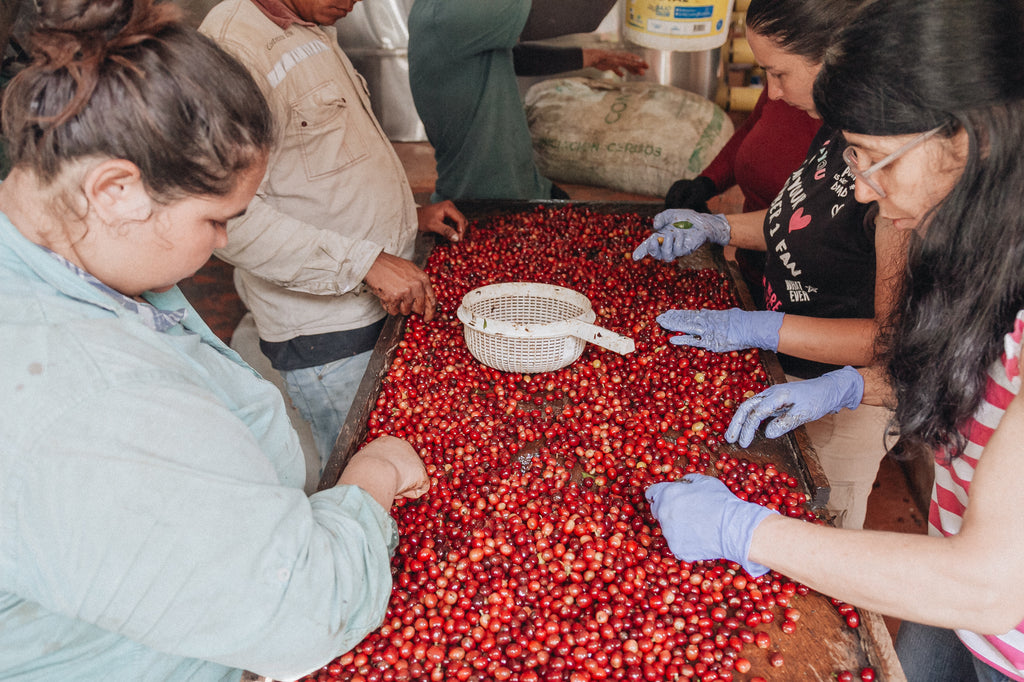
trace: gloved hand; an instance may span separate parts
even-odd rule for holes
[[[812,379],[775,385],[743,402],[737,410],[725,434],[727,442],[738,442],[743,447],[749,446],[761,421],[775,417],[765,428],[765,435],[770,438],[776,438],[805,423],[816,420],[830,413],[835,413],[844,407],[855,410],[863,397],[864,387],[863,377],[853,367],[847,366]]]
[[[675,181],[668,190],[665,199],[665,209],[680,208],[687,208],[703,213],[711,213],[706,202],[717,194],[715,186],[711,179],[704,176],[699,176],[689,180],[683,179]]]
[[[771,569],[748,559],[748,555],[754,531],[764,518],[777,512],[757,504],[740,500],[717,478],[696,474],[689,474],[679,481],[655,483],[644,492],[654,517],[659,523],[671,551],[678,558],[687,562],[723,558],[738,563],[753,577],[762,575]]]
[[[772,311],[748,311],[736,308],[725,310],[669,310],[656,317],[658,323],[665,329],[680,334],[670,338],[671,343],[696,347],[718,352],[722,352],[750,348],[756,348],[778,351],[779,331],[783,321],[784,313]]]
[[[637,261],[649,255],[660,260],[670,262],[682,256],[692,253],[707,240],[724,246],[730,242],[731,229],[724,214],[706,214],[687,209],[670,209],[657,214],[653,220],[654,233],[638,246],[633,254],[633,260]]]

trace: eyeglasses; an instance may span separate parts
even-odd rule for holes
[[[855,178],[864,182],[878,195],[883,198],[887,196],[885,190],[875,181],[871,179],[872,175],[895,160],[937,133],[941,128],[936,128],[920,134],[865,170],[861,171],[856,148],[848,145],[843,152],[843,158]]]

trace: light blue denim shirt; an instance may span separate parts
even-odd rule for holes
[[[391,587],[389,559],[398,532],[389,514],[360,489],[346,485],[305,496],[303,455],[277,389],[262,379],[212,333],[177,289],[145,296],[157,311],[126,305],[23,236],[0,213],[0,637],[0,680],[215,680],[239,678],[243,669],[283,680],[302,676],[354,646],[383,619]]]

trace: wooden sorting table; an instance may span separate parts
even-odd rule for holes
[[[892,646],[891,638],[880,615],[860,610],[861,624],[856,628],[849,628],[825,596],[813,592],[798,598],[795,604],[802,614],[795,634],[785,634],[779,629],[780,621],[757,627],[771,634],[772,646],[767,652],[750,646],[742,653],[754,663],[752,673],[773,681],[812,682],[833,680],[836,672],[846,669],[856,672],[863,666],[874,667],[878,681],[899,682],[905,679]],[[334,485],[348,461],[368,435],[367,421],[379,395],[381,383],[394,357],[404,330],[404,317],[388,317],[345,424],[342,429],[318,487],[324,489]],[[797,478],[810,498],[812,508],[821,508],[828,500],[828,482],[803,427],[779,439],[766,439],[760,432],[750,448],[736,452],[749,460],[763,464],[772,463],[779,469]],[[585,206],[596,212],[615,214],[637,213],[642,216],[652,216],[660,210],[661,204],[646,203],[549,202],[488,201],[484,202],[456,202],[470,221],[533,210],[538,204]],[[680,267],[712,268],[728,275],[738,299],[750,310],[754,307],[749,293],[734,264],[726,260],[720,247],[701,247],[695,254],[679,260]],[[784,373],[774,353],[762,351],[760,356],[772,383],[785,382]],[[436,242],[434,236],[422,236],[417,245],[416,259],[423,264]],[[767,661],[769,653],[777,651],[784,655],[784,667],[772,668]],[[749,676],[735,673],[735,680],[747,680]]]

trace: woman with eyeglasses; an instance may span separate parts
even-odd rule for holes
[[[667,262],[691,252],[706,241],[765,252],[763,311],[725,310],[669,310],[658,317],[659,324],[677,334],[672,343],[725,352],[753,347],[777,351],[784,370],[793,385],[847,365],[860,366],[871,364],[880,323],[889,314],[894,284],[904,262],[906,239],[888,220],[878,218],[875,205],[858,203],[853,195],[854,176],[842,157],[846,144],[840,131],[824,124],[813,140],[802,165],[792,174],[768,210],[730,215],[710,215],[687,210],[667,210],[654,217],[654,233],[635,250],[635,260],[649,255]],[[811,88],[834,35],[861,3],[857,0],[752,0],[747,13],[746,35],[756,58],[766,71],[768,95],[817,116]],[[836,526],[862,528],[878,464],[886,452],[885,435],[891,413],[885,407],[870,406],[824,416],[806,428],[832,487],[828,507]],[[747,446],[754,435],[743,434]]]
[[[889,0],[872,4],[843,31],[815,86],[814,99],[826,125],[843,130],[850,149],[845,155],[857,171],[856,194],[861,201],[877,201],[880,213],[914,236],[900,298],[885,343],[885,362],[856,385],[854,399],[878,404],[892,399],[903,449],[934,458],[935,474],[927,536],[845,531],[796,521],[739,500],[716,480],[700,476],[649,487],[647,497],[674,554],[689,561],[725,557],[760,572],[772,568],[836,598],[903,619],[895,647],[910,682],[1024,680],[1024,495],[1024,396],[1020,395],[1024,330],[1024,158],[1019,149],[1024,130],[1024,6],[1020,0]]]

